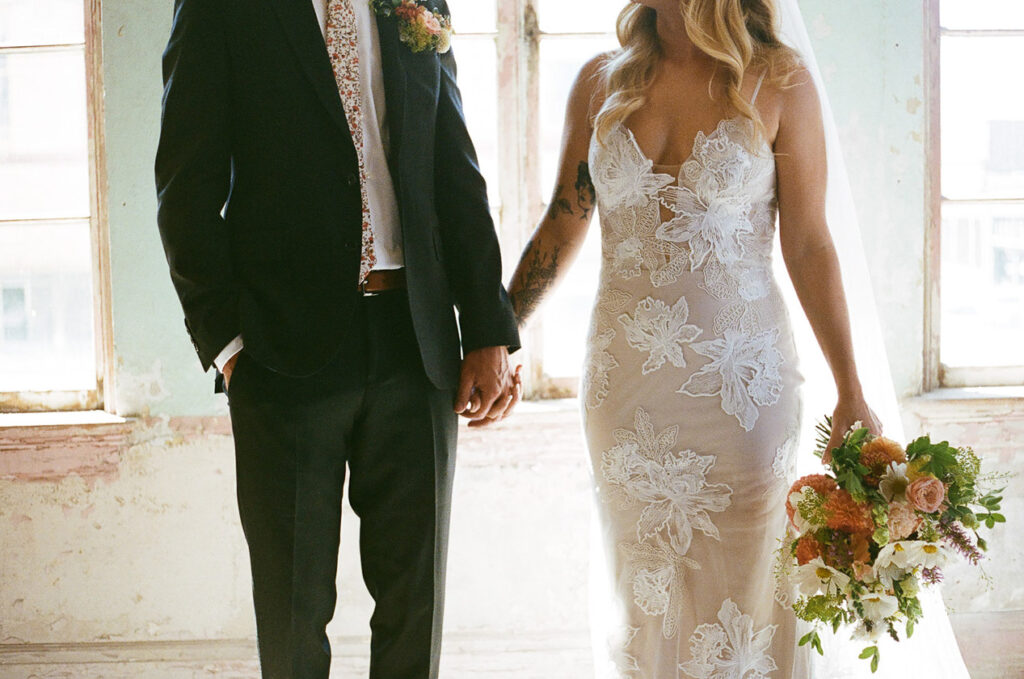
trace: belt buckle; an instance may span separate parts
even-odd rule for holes
[[[367,281],[362,281],[359,286],[359,291],[363,297],[376,297],[380,295],[380,291],[371,291],[367,289]]]

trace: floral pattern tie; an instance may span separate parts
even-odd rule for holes
[[[359,285],[363,283],[376,264],[373,233],[371,225],[367,188],[367,177],[363,137],[362,88],[359,66],[358,41],[355,12],[351,0],[330,0],[328,4],[325,41],[341,99],[357,155],[362,211],[362,235]]]

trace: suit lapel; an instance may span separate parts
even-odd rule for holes
[[[394,20],[377,17],[376,21],[379,35],[384,81],[388,127],[391,151],[389,157],[393,179],[398,180],[397,165],[398,152],[401,147],[405,125],[406,83],[406,70],[402,62],[402,46]]]
[[[350,132],[325,44],[311,0],[269,0],[282,24],[306,76],[334,121],[350,137]]]

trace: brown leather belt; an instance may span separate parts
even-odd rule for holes
[[[360,292],[365,296],[374,296],[386,292],[400,290],[404,290],[406,287],[405,269],[383,269],[381,270],[374,270],[369,273],[366,280],[359,287]]]

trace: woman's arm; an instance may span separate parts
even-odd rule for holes
[[[798,297],[833,374],[839,397],[833,417],[833,431],[824,462],[829,462],[831,449],[840,443],[844,434],[858,420],[877,434],[881,433],[879,423],[865,402],[855,363],[848,310],[841,277],[838,258],[826,221],[827,158],[824,131],[819,99],[810,75],[805,73],[800,83],[782,92],[780,98],[782,105],[779,128],[774,147],[777,159],[780,232],[783,257]]]
[[[546,295],[564,276],[580,250],[596,207],[596,196],[588,165],[588,154],[592,131],[591,121],[596,108],[596,96],[599,92],[599,69],[604,59],[603,55],[593,59],[582,68],[570,93],[566,114],[558,176],[550,204],[525,249],[512,278],[510,295],[518,323],[521,328],[539,306]]]

